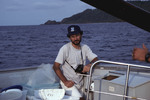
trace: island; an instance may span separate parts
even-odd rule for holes
[[[79,23],[77,24],[82,23],[94,23],[109,22],[120,22],[124,21],[111,15],[101,10],[97,9],[87,9],[85,10],[84,11],[71,16],[67,18],[62,19],[62,21],[58,22],[54,20],[49,20],[44,23],[44,25],[59,24],[75,24]],[[150,13],[150,1],[127,1],[130,3],[140,7],[145,10],[149,11]]]

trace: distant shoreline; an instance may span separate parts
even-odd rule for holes
[[[104,12],[104,11],[97,9],[86,9],[85,11],[81,12],[71,16],[71,17],[64,18],[63,20],[58,22],[54,20],[49,20],[47,21],[43,24],[40,25],[48,25],[63,24],[78,24],[83,23],[81,24],[90,23],[96,23],[111,22],[122,22],[124,21],[120,19],[113,16],[109,14]],[[148,11],[150,11],[150,1],[126,1],[128,2]]]

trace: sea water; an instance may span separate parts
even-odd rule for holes
[[[48,63],[53,64],[60,48],[62,46],[66,43],[70,41],[69,40],[67,36],[67,27],[71,24],[60,24],[56,25],[49,25],[17,26],[0,26],[0,69],[11,68],[26,67],[30,67],[39,65],[43,63]],[[82,24],[78,24],[81,28],[83,30],[83,34],[82,43],[89,45],[93,52],[97,54],[99,59],[101,60],[105,60],[121,62],[133,64],[148,65],[149,65],[149,63],[132,60],[132,52],[134,47],[138,47],[142,48],[142,44],[144,43],[150,51],[150,33],[130,24],[125,22],[118,22],[116,23],[102,23]]]

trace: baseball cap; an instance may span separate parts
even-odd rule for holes
[[[74,35],[80,33],[82,36],[83,32],[78,25],[72,25],[68,27],[68,32],[67,36],[70,37],[72,35]]]

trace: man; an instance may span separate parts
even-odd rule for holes
[[[81,93],[82,89],[81,90],[83,83],[83,76],[77,74],[76,70],[79,65],[81,68],[83,64],[83,70],[79,73],[84,73],[89,71],[92,64],[93,63],[98,60],[97,55],[93,53],[89,47],[87,45],[83,44],[80,43],[82,39],[82,36],[83,32],[78,25],[72,25],[68,27],[68,33],[67,35],[71,42],[68,43],[61,47],[54,63],[53,68],[57,75],[60,79],[61,81],[61,85],[66,91],[66,92],[70,90],[71,88],[72,92],[70,95],[76,97],[80,97],[83,95],[79,94]],[[90,62],[90,63],[86,65],[86,57]],[[62,71],[61,69],[62,66]],[[76,92],[81,92],[79,93]],[[78,95],[75,95],[76,94]]]
[[[149,53],[147,48],[143,43],[143,48],[134,48],[132,56],[134,60],[144,61],[149,62],[150,62],[150,53]]]

